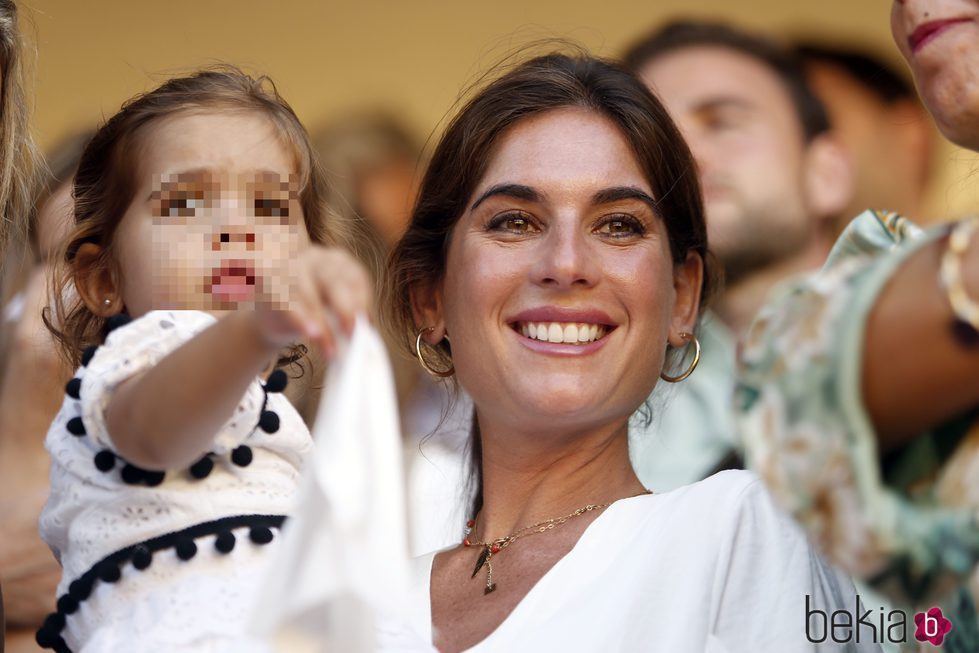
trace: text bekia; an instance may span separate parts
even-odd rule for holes
[[[858,594],[854,598],[854,610],[836,610],[830,613],[813,606],[811,596],[806,594],[806,638],[811,643],[823,643],[828,638],[837,643],[862,642],[887,643],[903,643],[907,641],[907,617],[903,610],[891,610],[885,613],[884,607],[864,610]]]

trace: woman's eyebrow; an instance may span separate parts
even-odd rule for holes
[[[613,187],[601,190],[594,194],[592,198],[593,204],[599,205],[612,203],[624,200],[632,199],[641,201],[647,204],[654,213],[658,210],[656,200],[644,191],[636,187]]]
[[[493,196],[505,196],[527,201],[537,202],[542,200],[542,195],[534,189],[525,185],[510,183],[504,183],[492,186],[476,199],[470,208],[470,211],[474,210],[483,202]]]

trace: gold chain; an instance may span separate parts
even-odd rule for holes
[[[473,579],[483,566],[487,566],[487,574],[484,595],[492,592],[497,588],[492,578],[492,557],[517,540],[528,535],[545,532],[565,523],[571,519],[589,512],[606,508],[611,504],[590,504],[579,508],[566,516],[544,520],[528,526],[523,527],[504,537],[485,542],[479,542],[471,541],[468,536],[476,526],[476,518],[468,520],[465,531],[466,536],[463,541],[463,547],[469,547],[477,546],[483,548],[478,558],[471,576]]]

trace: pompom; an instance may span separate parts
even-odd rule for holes
[[[235,535],[229,531],[223,531],[217,534],[215,541],[215,549],[221,553],[226,554],[231,552],[234,548],[236,541]]]
[[[64,627],[66,623],[65,615],[55,612],[55,613],[48,614],[43,623],[42,628],[54,631],[55,633],[59,633]]]
[[[98,566],[97,573],[100,580],[107,583],[115,583],[121,578],[121,572],[118,566],[114,563],[110,561],[105,561]]]
[[[259,422],[259,427],[267,433],[271,434],[277,432],[280,426],[280,420],[278,415],[274,411],[268,410],[264,410],[261,414]]]
[[[92,587],[92,583],[90,579],[88,580],[79,579],[70,583],[67,593],[79,602],[86,600],[90,595]]]
[[[116,456],[109,450],[102,450],[97,453],[94,458],[94,464],[99,471],[108,472],[114,468]]]
[[[280,393],[284,391],[288,384],[288,377],[284,370],[278,369],[270,374],[266,382],[264,387],[267,393]]]
[[[252,542],[263,545],[271,542],[273,538],[273,534],[271,529],[265,526],[257,526],[250,529],[249,536]]]
[[[66,385],[65,390],[66,394],[73,399],[79,400],[80,396],[81,379],[77,377],[70,379]]]
[[[81,363],[83,366],[87,366],[98,349],[98,345],[92,345],[84,350],[81,359]]]
[[[122,468],[121,476],[124,483],[132,485],[140,483],[144,477],[144,470],[131,464],[127,464]]]
[[[35,639],[36,643],[42,648],[47,649],[53,649],[61,639],[60,634],[60,629],[56,630],[43,626],[36,632]]]
[[[241,445],[233,450],[231,454],[231,459],[233,463],[241,467],[245,467],[251,464],[253,457],[252,449],[246,445]]]
[[[81,417],[76,417],[69,419],[66,425],[67,430],[74,436],[79,437],[86,435],[86,430]]]
[[[192,476],[197,479],[204,479],[210,474],[214,466],[214,464],[210,456],[204,456],[190,467],[189,471]]]
[[[154,487],[160,485],[165,479],[165,471],[153,471],[143,470],[143,481],[147,486]]]
[[[79,605],[78,601],[69,594],[65,594],[57,599],[57,608],[58,612],[67,615],[73,614],[78,609]]]
[[[197,554],[197,546],[193,539],[187,538],[181,538],[176,544],[175,548],[178,558],[185,561],[192,559]]]
[[[143,545],[139,545],[134,548],[131,559],[134,568],[141,571],[149,567],[152,561],[152,553],[149,548]]]

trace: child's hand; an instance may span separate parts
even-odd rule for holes
[[[313,245],[289,265],[288,302],[285,306],[265,306],[256,311],[260,331],[266,340],[280,347],[304,338],[319,346],[328,357],[335,353],[335,337],[337,328],[349,336],[353,329],[356,316],[362,314],[369,315],[372,296],[371,283],[367,272],[361,263],[345,250]]]

